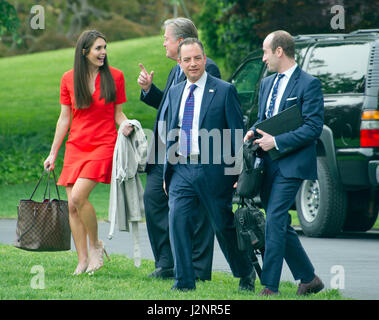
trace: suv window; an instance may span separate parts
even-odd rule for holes
[[[368,65],[369,43],[343,43],[345,44],[319,45],[314,48],[311,54],[307,71],[321,81],[324,94],[355,93],[364,93],[367,69]]]
[[[261,70],[263,65],[260,58],[247,61],[232,79],[232,84],[236,87],[244,114],[251,108],[252,100],[254,99],[255,93],[257,89],[257,83],[260,78]]]

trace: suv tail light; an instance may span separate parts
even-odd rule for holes
[[[360,134],[360,141],[361,147],[379,147],[379,110],[367,110],[362,113],[361,121]]]

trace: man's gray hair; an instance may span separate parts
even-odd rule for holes
[[[181,59],[181,49],[183,45],[186,45],[197,44],[200,48],[204,57],[205,53],[204,47],[201,41],[196,38],[186,38],[179,43],[178,48],[178,57],[180,61]]]
[[[172,32],[176,42],[179,38],[185,39],[188,38],[198,38],[198,32],[196,27],[192,21],[186,18],[181,17],[175,18],[174,18],[166,20],[163,24],[163,27],[165,30],[169,27],[171,27]]]

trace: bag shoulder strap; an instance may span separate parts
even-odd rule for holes
[[[37,184],[32,193],[29,199],[30,200],[32,200],[32,198],[34,195],[36,191],[39,186],[41,181],[42,181],[42,179],[46,173],[46,171],[43,171],[43,172],[38,182],[37,183]]]
[[[50,175],[51,171],[49,171],[48,175],[48,179],[46,187],[44,193],[44,199],[46,199],[46,194],[48,190],[48,196],[49,202],[51,198],[50,191]],[[29,199],[30,200],[32,200],[33,197],[41,182],[43,178],[47,172],[44,170],[40,178]],[[59,201],[61,200],[60,197],[59,191],[57,186],[57,182],[54,170],[52,170],[54,179],[55,187]]]

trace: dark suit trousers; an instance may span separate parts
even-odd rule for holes
[[[304,282],[310,282],[314,277],[314,269],[308,257],[301,244],[296,232],[291,226],[291,217],[288,211],[294,202],[296,194],[302,182],[302,179],[288,178],[284,177],[281,173],[277,161],[272,161],[266,153],[264,159],[266,172],[263,186],[261,194],[261,200],[266,211],[265,250],[263,266],[262,270],[261,283],[273,291],[278,291],[283,262],[285,260],[291,272],[296,280],[300,279]]]
[[[195,275],[191,257],[191,252],[195,238],[192,220],[206,213],[212,225],[221,248],[229,265],[235,277],[243,277],[249,275],[252,271],[251,263],[246,253],[238,250],[236,232],[234,225],[231,201],[232,199],[232,191],[230,194],[216,197],[211,193],[203,166],[195,164],[178,164],[173,166],[173,173],[169,187],[169,200],[170,214],[169,218],[170,228],[170,237],[174,255],[175,263],[175,282],[174,287],[179,288],[195,288]],[[201,204],[207,209],[202,212],[199,208]]]
[[[163,189],[163,165],[159,164],[155,164],[150,166],[147,176],[147,180],[145,189],[144,198],[146,221],[149,238],[154,256],[156,268],[173,268],[174,264],[169,236],[169,223],[168,219],[169,215],[168,198]],[[193,221],[193,227],[196,237],[193,244],[192,257],[196,277],[205,280],[211,280],[212,263],[213,259],[214,235],[212,228],[205,215],[199,215],[199,217]]]

